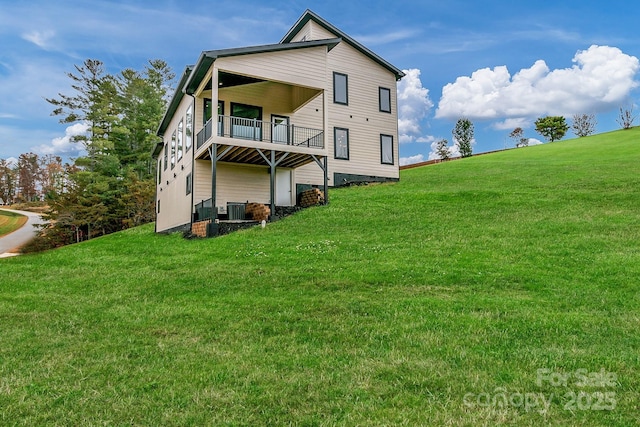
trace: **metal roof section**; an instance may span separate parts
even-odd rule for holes
[[[321,46],[327,46],[329,52],[341,41],[340,37],[331,39],[306,41],[302,42],[283,43],[235,48],[217,50],[203,51],[194,67],[192,72],[183,89],[188,94],[193,94],[207,73],[212,64],[217,58],[275,52],[314,47]]]
[[[293,38],[306,24],[309,20],[313,20],[318,24],[342,39],[356,49],[396,75],[396,80],[399,80],[406,75],[405,73],[345,33],[312,11],[307,9],[299,19],[283,38],[280,43],[289,43]]]

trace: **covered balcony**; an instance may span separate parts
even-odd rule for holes
[[[291,146],[324,149],[324,134],[323,130],[289,124],[288,118],[283,118],[272,121],[265,121],[248,118],[218,115],[217,120],[216,133],[218,137],[232,138],[251,141],[256,141]],[[196,141],[198,150],[212,138],[214,129],[213,119],[209,119],[202,129],[197,134]]]
[[[325,194],[327,187],[327,93],[326,54],[341,40],[329,39],[227,50],[203,52],[185,84],[185,93],[193,97],[194,113],[192,122],[195,139],[194,159],[201,165],[210,164],[211,188],[210,198],[207,189],[198,194],[197,200],[211,199],[212,212],[216,215],[219,202],[224,203],[230,187],[239,194],[265,192],[272,212],[277,202],[276,180],[289,175],[291,184],[295,186],[295,169],[314,163],[323,171]],[[225,186],[218,200],[218,173]],[[268,175],[255,175],[266,167]],[[224,181],[231,173],[235,174],[233,181]],[[265,180],[269,183],[267,188],[262,187]]]

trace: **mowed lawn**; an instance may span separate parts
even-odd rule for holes
[[[21,227],[27,221],[27,217],[23,215],[8,211],[0,209],[0,237],[10,233]]]
[[[42,254],[0,260],[0,425],[305,425],[389,426],[394,425],[567,425],[637,426],[640,404],[640,128],[504,152],[403,171],[399,183],[331,190],[331,205],[309,209],[270,225],[214,239],[186,240],[179,235],[154,235],[150,225]]]

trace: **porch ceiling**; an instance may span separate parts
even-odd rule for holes
[[[218,77],[219,88],[238,86],[266,81],[266,80],[256,78],[239,74],[236,74],[220,71]],[[203,90],[212,90],[212,84],[211,80],[209,80]]]
[[[224,162],[268,166],[268,164],[259,152],[259,148],[238,146],[225,144],[217,144],[217,151],[218,155],[225,152],[230,146],[231,148],[217,161]],[[278,165],[278,167],[287,168],[297,168],[313,162],[315,162],[311,154],[300,153],[278,150],[274,150],[276,161],[286,156]],[[205,150],[198,159],[210,160],[209,150]],[[271,150],[262,149],[263,154],[269,157]]]

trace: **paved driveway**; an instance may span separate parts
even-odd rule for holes
[[[14,212],[27,216],[28,218],[27,222],[19,229],[7,235],[0,238],[0,257],[11,256],[10,251],[16,249],[25,244],[33,238],[38,230],[35,226],[44,222],[39,214],[25,211],[12,210],[8,209],[0,208],[2,210]]]

